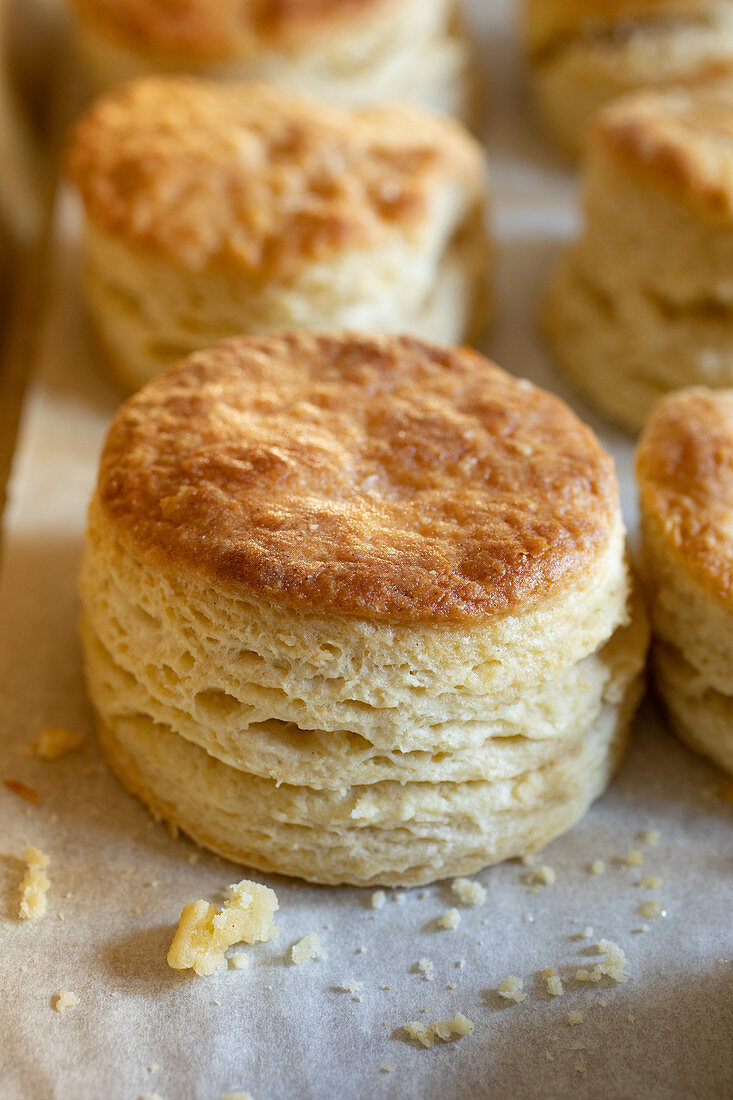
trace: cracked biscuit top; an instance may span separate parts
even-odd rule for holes
[[[684,88],[676,88],[665,91],[644,91],[622,97],[600,113],[592,130],[591,143],[607,150],[628,170],[670,193],[706,215],[727,220],[733,218],[733,79],[720,77],[716,79],[703,79]]]
[[[619,504],[613,463],[593,434],[560,399],[511,376],[470,349],[444,349],[409,337],[298,333],[255,339],[237,338],[189,357],[124,404],[113,421],[103,453],[96,497],[104,515],[128,550],[160,571],[213,579],[242,593],[296,609],[394,622],[479,620],[529,608],[582,582],[619,535]]]
[[[217,85],[189,78],[142,78],[97,100],[75,128],[67,156],[68,172],[79,190],[91,223],[106,233],[192,271],[221,267],[286,278],[304,267],[354,250],[387,246],[397,238],[419,234],[436,218],[445,218],[445,208],[471,210],[484,200],[485,186],[483,151],[459,124],[404,104],[347,111],[313,102],[266,84]]]

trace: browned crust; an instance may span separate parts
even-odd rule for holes
[[[701,387],[679,391],[664,398],[655,406],[639,443],[636,462],[644,522],[651,525],[654,534],[662,538],[670,554],[683,569],[716,597],[733,607],[733,526],[730,518],[733,513],[733,390],[710,390]]]
[[[104,512],[130,551],[164,571],[192,572],[281,605],[325,613],[399,622],[476,620],[533,605],[580,580],[608,548],[618,517],[618,492],[612,461],[592,434],[558,398],[510,376],[470,349],[444,349],[409,338],[298,333],[258,339],[237,338],[189,358],[128,401],[113,421],[102,457],[97,493]]]
[[[216,62],[247,58],[269,49],[289,51],[308,46],[314,37],[351,28],[356,35],[363,20],[387,15],[401,0],[214,0],[71,0],[84,25],[130,49],[162,58]]]
[[[729,221],[733,215],[733,77],[708,74],[684,87],[663,91],[641,91],[618,100],[600,113],[590,133],[590,156],[599,151],[607,151],[628,171],[685,202],[708,216]]]
[[[347,111],[310,102],[282,89],[263,84],[217,85],[190,78],[143,78],[96,101],[74,130],[67,157],[68,172],[80,191],[89,219],[99,228],[133,246],[195,271],[222,265],[256,273],[289,277],[301,266],[352,249],[376,245],[415,230],[432,217],[438,188],[462,187],[467,207],[480,201],[485,189],[483,154],[477,143],[455,122],[406,105]]]
[[[671,18],[699,17],[711,9],[710,0],[525,0],[525,37],[530,51],[541,51],[553,45],[556,40],[591,34],[620,23],[637,23],[641,26],[648,22],[667,16]]]

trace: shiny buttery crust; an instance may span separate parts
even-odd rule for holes
[[[459,190],[467,205],[481,203],[486,190],[482,148],[457,124],[406,105],[370,108],[349,112],[308,101],[269,84],[217,85],[181,77],[141,79],[96,101],[74,130],[67,157],[69,175],[80,191],[90,222],[101,232],[193,272],[220,270],[254,272],[263,277],[292,278],[301,268],[349,251],[387,244],[396,237],[414,235],[440,213],[440,193]]]
[[[102,508],[126,544],[145,560],[209,576],[248,593],[294,608],[393,621],[469,621],[536,605],[596,569],[618,534],[618,495],[612,462],[589,431],[560,400],[508,375],[469,349],[448,350],[408,338],[302,334],[256,340],[236,339],[191,357],[126,403],[113,421],[102,456],[97,495]]]

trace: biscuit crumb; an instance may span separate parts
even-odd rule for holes
[[[612,941],[601,939],[597,946],[598,952],[604,955],[604,959],[590,970],[581,969],[576,972],[575,980],[579,982],[588,982],[597,983],[605,976],[618,983],[626,981],[628,976],[625,970],[627,960],[624,950]]]
[[[600,859],[595,859],[589,866],[589,873],[596,875],[605,873],[605,862]]]
[[[463,906],[474,907],[483,904],[487,896],[487,890],[479,883],[466,878],[458,878],[453,881],[451,885],[451,889]]]
[[[432,1046],[437,1038],[445,1042],[449,1041],[454,1037],[459,1038],[472,1033],[475,1025],[460,1012],[451,1020],[437,1020],[433,1024],[425,1025],[413,1020],[407,1026],[408,1033],[411,1038],[427,1048]]]
[[[660,876],[654,875],[649,875],[642,879],[639,884],[641,887],[655,890],[660,888],[663,884],[663,880]]]
[[[660,834],[659,830],[653,829],[641,833],[638,835],[638,839],[641,843],[652,846],[658,843],[661,834]]]
[[[526,876],[525,881],[527,884],[550,885],[556,881],[556,874],[553,868],[546,865],[544,865],[532,871]]]
[[[79,998],[74,992],[64,991],[60,991],[55,997],[53,1005],[54,1010],[61,1014],[67,1009],[76,1006],[79,1002]]]
[[[153,1094],[147,1094],[141,1097],[141,1100],[163,1100],[163,1098],[157,1093]]]
[[[244,1091],[238,1091],[233,1093],[227,1094],[221,1098],[223,1100],[253,1100],[251,1093]]]
[[[38,919],[44,916],[47,910],[47,893],[50,887],[50,881],[44,870],[49,866],[50,858],[47,854],[32,845],[27,845],[22,854],[27,866],[20,888],[20,896],[19,915],[20,919]]]
[[[328,954],[321,944],[319,936],[316,932],[307,935],[291,947],[291,960],[296,965],[300,965],[308,961],[313,960],[326,959]]]
[[[421,958],[417,963],[416,966],[417,971],[423,975],[424,980],[429,981],[434,980],[434,966],[433,962],[425,958]]]
[[[198,851],[193,851],[188,853],[186,857],[187,861],[190,865],[196,865],[200,861],[201,855]]]
[[[658,900],[650,900],[639,905],[637,909],[638,914],[647,919],[658,919],[667,915],[666,911]]]
[[[541,975],[545,985],[546,990],[550,996],[559,996],[564,994],[564,989],[556,967],[547,967],[542,970]]]
[[[385,891],[379,890],[373,893],[371,897],[371,907],[375,909],[381,909],[385,905],[386,899]]]
[[[550,1062],[554,1062],[555,1060],[554,1056],[549,1050],[545,1052],[545,1055],[546,1061]]]
[[[527,997],[523,991],[523,980],[516,976],[512,975],[504,980],[497,988],[497,993],[503,998],[514,1003],[520,1003]]]
[[[524,913],[522,919],[523,923],[533,923],[534,918],[531,914],[527,912],[528,913]]]
[[[344,982],[338,987],[340,991],[352,994],[360,993],[363,989],[363,983],[360,981],[355,981]]]
[[[456,908],[451,908],[438,918],[437,919],[437,923],[440,928],[447,930],[455,929],[461,923],[461,918],[460,914]]]
[[[536,857],[534,853],[526,853],[520,858],[520,862],[527,867],[531,867],[535,865],[536,861]]]
[[[393,1072],[395,1067],[391,1065],[386,1065],[380,1068],[380,1072],[386,1074]]]
[[[228,962],[229,969],[240,970],[245,969],[249,962],[247,954],[242,951],[235,952],[229,957]]]
[[[642,852],[638,850],[631,850],[625,859],[625,863],[630,866],[639,866],[643,864],[644,860],[644,856]]]
[[[38,791],[18,779],[4,779],[3,784],[8,790],[32,804],[36,804],[39,799]]]
[[[594,934],[594,930],[592,926],[587,926],[577,933],[575,938],[580,940],[592,938]]]
[[[168,965],[175,969],[192,968],[198,976],[209,976],[217,970],[227,968],[226,949],[238,943],[253,944],[271,939],[274,933],[273,914],[279,907],[275,892],[264,885],[247,880],[230,886],[224,908],[220,910],[213,904],[201,899],[184,906],[177,930],[167,956]]]
[[[587,1068],[585,1065],[581,1063],[575,1066],[575,1070],[580,1074],[584,1074],[585,1073]]]
[[[573,1010],[568,1013],[568,1026],[575,1026],[580,1025],[583,1021],[583,1015],[582,1011],[577,1010]]]
[[[30,746],[31,753],[37,757],[49,760],[54,760],[80,749],[84,740],[84,735],[80,731],[53,727],[49,726],[44,728],[41,732],[32,742]]]

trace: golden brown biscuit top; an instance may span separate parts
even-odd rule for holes
[[[608,549],[618,524],[618,496],[613,464],[594,436],[558,398],[512,377],[469,349],[445,349],[410,338],[296,333],[257,339],[237,338],[188,358],[124,404],[112,424],[102,457],[97,493],[103,509],[130,551],[163,570],[192,571],[281,605],[343,616],[400,621],[475,620],[529,606],[578,582]]]
[[[598,147],[609,151],[635,174],[694,206],[710,216],[728,219],[733,215],[733,79],[720,77],[712,79],[703,79],[684,89],[671,89],[665,92],[642,91],[619,99],[600,113],[591,131],[591,149]]]
[[[212,62],[246,58],[270,49],[292,50],[309,45],[312,39],[345,27],[358,32],[360,20],[378,17],[405,0],[71,0],[84,24],[132,49],[172,60],[179,58],[184,62],[192,58]]]
[[[99,99],[76,127],[68,152],[68,169],[81,194],[91,223],[108,233],[194,271],[224,265],[263,274],[289,276],[301,266],[345,252],[394,240],[395,235],[416,233],[432,219],[439,189],[460,188],[467,204],[479,202],[485,186],[482,150],[459,124],[404,104],[348,111],[310,102],[277,87],[262,84],[220,85],[184,78],[144,78]]]
[[[642,508],[660,532],[673,556],[695,579],[728,604],[733,605],[733,389],[712,391],[701,387],[679,391],[664,398],[655,407],[642,434],[637,453],[637,470]]]
[[[711,10],[710,0],[525,0],[525,35],[530,51],[539,51],[561,44],[568,39],[614,32],[619,33],[649,24],[658,24],[660,20],[679,20],[699,18]]]

